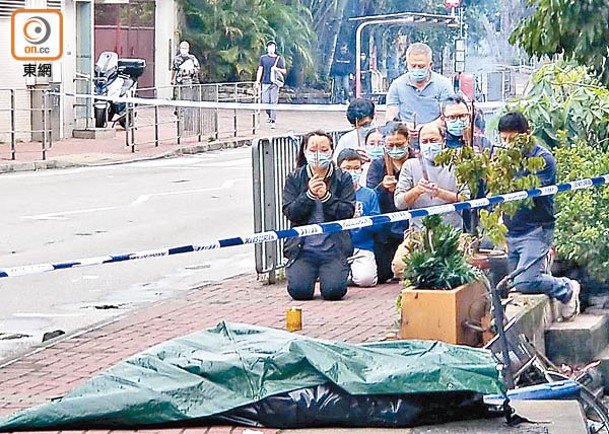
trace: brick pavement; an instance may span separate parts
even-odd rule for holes
[[[351,288],[342,302],[324,302],[320,299],[304,303],[294,303],[287,294],[284,285],[264,285],[253,276],[243,276],[193,290],[188,293],[130,313],[120,318],[68,337],[64,336],[10,362],[0,366],[0,417],[33,406],[66,393],[92,376],[130,356],[167,340],[213,326],[224,320],[280,328],[284,327],[287,306],[303,307],[303,335],[355,343],[382,339],[388,331],[392,331],[396,320],[395,299],[399,291],[398,284],[381,285],[372,289]],[[203,137],[200,143],[197,137],[184,138],[179,145],[175,136],[175,124],[169,113],[162,114],[159,136],[162,140],[157,147],[152,141],[154,133],[149,110],[139,115],[135,152],[126,145],[125,132],[117,127],[114,137],[93,140],[71,138],[53,142],[43,161],[40,142],[17,143],[16,160],[11,160],[10,143],[0,143],[0,173],[6,172],[120,163],[238,146],[254,138],[316,130],[340,130],[350,128],[343,112],[280,112],[275,131],[263,123],[254,135],[251,130],[251,112],[239,113],[235,135],[233,111],[222,111],[219,118],[220,136],[215,142]],[[161,431],[165,433],[199,433],[216,434],[243,433],[243,427],[204,427]],[[256,429],[266,434],[277,433],[276,429]],[[138,432],[156,432],[160,430],[141,430]]]
[[[49,344],[0,367],[0,417],[30,407],[64,394],[89,378],[130,356],[164,341],[211,327],[224,320],[284,329],[285,323],[285,309],[290,306],[298,306],[303,308],[303,329],[300,333],[312,337],[355,343],[382,340],[388,332],[395,331],[394,326],[398,316],[394,303],[400,288],[397,283],[380,285],[374,288],[350,288],[346,298],[339,302],[326,302],[319,298],[306,302],[295,302],[287,295],[285,284],[265,285],[254,276],[246,275],[205,286],[127,314],[120,318],[68,337],[61,337]],[[141,430],[137,432],[230,434],[243,432],[244,427],[208,427],[171,430]],[[276,429],[258,429],[265,434],[278,433]],[[122,433],[134,431],[87,431]]]

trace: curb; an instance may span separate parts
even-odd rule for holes
[[[0,174],[23,172],[33,172],[41,170],[77,168],[82,167],[99,167],[123,164],[167,158],[171,158],[225,149],[232,149],[251,145],[254,139],[237,139],[226,141],[178,147],[177,149],[150,156],[129,158],[124,160],[119,160],[107,162],[93,163],[80,163],[56,159],[28,162],[17,162],[4,165],[0,164]]]
[[[91,332],[97,331],[116,323],[125,320],[136,313],[140,313],[148,309],[170,303],[175,300],[186,297],[194,291],[201,291],[212,285],[223,285],[228,283],[233,280],[243,279],[254,274],[248,273],[242,273],[217,281],[208,282],[157,300],[146,302],[136,306],[132,309],[123,311],[114,316],[107,318],[58,336],[45,342],[40,342],[16,352],[5,359],[0,361],[0,370],[5,368],[19,361],[59,344],[79,337]]]

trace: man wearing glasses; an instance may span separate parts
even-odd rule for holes
[[[469,108],[465,100],[460,95],[453,95],[444,100],[441,105],[441,119],[445,125],[446,131],[446,148],[460,148],[465,144],[464,135],[465,129],[471,127],[471,117]]]
[[[474,131],[470,132],[469,140],[471,140],[476,152],[481,152],[485,149],[491,147],[489,140],[484,135],[484,129],[485,123],[483,113],[478,109],[476,113],[476,117],[474,125],[472,125],[470,107],[467,103],[464,98],[459,95],[453,95],[444,100],[441,105],[441,120],[446,130],[446,148],[459,148],[466,145],[465,133],[466,129],[474,127]]]

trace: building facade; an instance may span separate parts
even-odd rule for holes
[[[95,61],[102,51],[116,51],[120,57],[147,59],[147,70],[140,80],[144,87],[169,85],[171,61],[179,43],[178,22],[178,7],[175,0],[0,0],[0,34],[11,35],[11,15],[17,9],[59,9],[63,15],[63,54],[60,60],[51,62],[51,76],[24,76],[24,63],[46,63],[16,61],[11,54],[11,37],[0,38],[0,56],[2,67],[0,83],[0,143],[11,141],[10,131],[15,131],[17,141],[38,140],[42,116],[40,111],[43,91],[50,88],[61,93],[90,93]],[[63,95],[47,100],[51,108],[52,122],[45,119],[47,127],[52,124],[54,139],[71,137],[74,129],[82,129],[92,124],[85,120],[93,114],[88,106],[91,101]]]

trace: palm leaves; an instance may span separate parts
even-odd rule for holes
[[[298,1],[289,4],[285,1],[271,0],[182,0],[186,21],[182,37],[191,41],[193,52],[201,58],[204,75],[213,81],[252,80],[255,76],[259,57],[264,51],[266,41],[272,38],[277,40],[280,53],[290,69],[297,68],[311,74],[313,62],[311,54],[312,46],[315,42],[315,35],[312,30],[312,17],[309,10]]]

